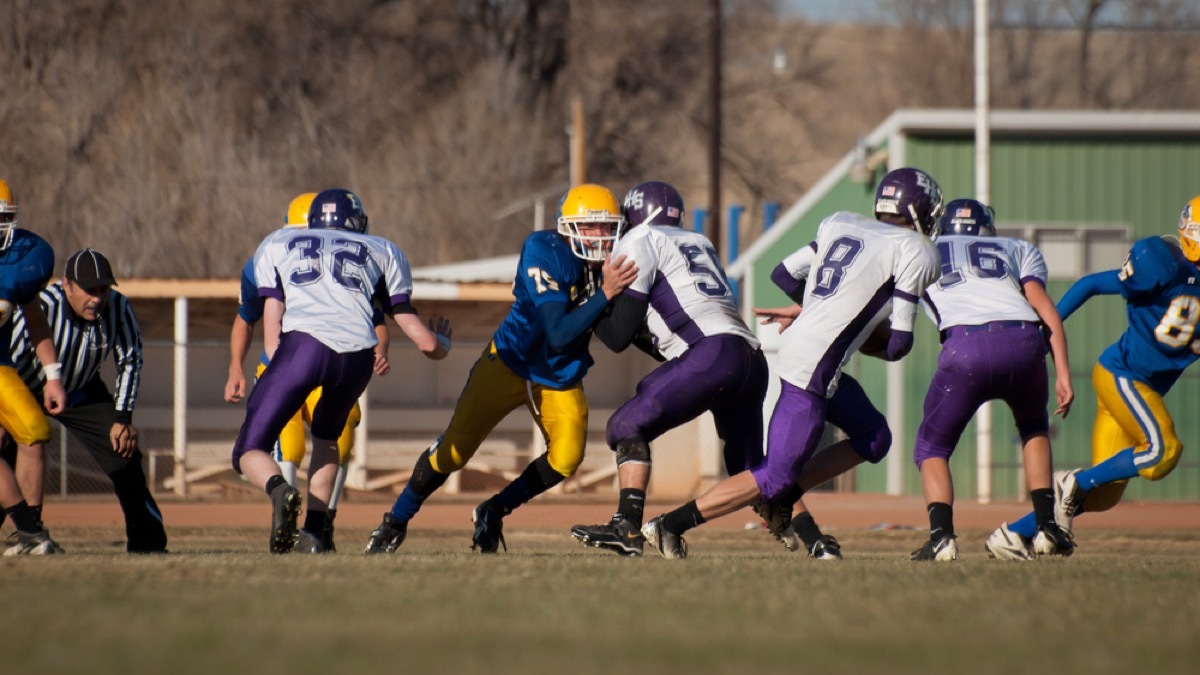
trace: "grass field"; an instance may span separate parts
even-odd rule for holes
[[[123,532],[116,527],[60,526],[56,538],[75,543],[67,556],[0,560],[2,673],[217,673],[561,673],[568,675],[644,673],[1195,673],[1200,663],[1200,530],[1089,530],[1082,549],[1072,559],[1010,564],[989,560],[979,544],[987,532],[961,530],[962,558],[951,564],[911,563],[906,555],[925,533],[909,531],[839,530],[846,561],[814,561],[785,551],[761,530],[702,529],[689,535],[692,557],[684,561],[625,559],[581,547],[559,530],[509,528],[507,555],[471,555],[467,528],[434,529],[415,532],[396,556],[358,555],[366,528],[339,528],[340,554],[318,557],[267,555],[264,527],[176,527],[169,556],[131,557],[113,551]]]

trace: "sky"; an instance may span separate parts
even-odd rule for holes
[[[868,17],[873,21],[877,21],[885,17],[879,8],[880,0],[784,0],[780,5],[790,13],[814,21],[826,21],[841,22]]]

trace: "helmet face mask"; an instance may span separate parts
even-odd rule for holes
[[[1179,236],[1181,249],[1189,261],[1200,265],[1200,195],[1186,203],[1180,217],[1179,226]]]
[[[937,238],[936,226],[945,206],[942,192],[936,181],[924,171],[913,168],[901,168],[889,172],[880,182],[876,190],[874,212],[877,218],[882,215],[896,216],[913,227],[919,232],[931,238]]]
[[[338,188],[325,190],[314,197],[308,213],[308,227],[312,229],[336,229],[366,234],[368,230],[368,219],[360,199],[353,193],[347,190]]]
[[[625,220],[618,202],[609,190],[599,185],[585,184],[570,188],[561,201],[557,221],[558,233],[567,239],[575,256],[588,262],[602,262],[611,251],[625,225]]]
[[[996,236],[996,231],[994,223],[994,209],[974,199],[957,199],[946,204],[944,211],[937,224],[936,231],[937,236],[953,234],[979,236]]]
[[[0,251],[6,250],[10,246],[18,224],[17,215],[19,211],[19,205],[8,184],[0,179]]]

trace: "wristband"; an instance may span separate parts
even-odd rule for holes
[[[43,373],[47,381],[60,380],[61,378],[62,367],[61,363],[51,363],[43,367]]]

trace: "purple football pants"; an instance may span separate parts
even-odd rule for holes
[[[621,406],[608,421],[606,435],[609,446],[615,448],[618,441],[640,435],[648,442],[708,411],[713,413],[717,434],[723,440],[725,468],[730,475],[758,465],[762,458],[762,407],[768,383],[768,365],[762,352],[735,335],[717,335],[704,338],[693,345],[682,355],[663,364],[639,382],[634,397]]]
[[[876,463],[886,455],[892,440],[886,417],[875,408],[857,381],[843,373],[840,378],[837,390],[829,399],[810,393],[785,381],[781,381],[781,392],[770,421],[765,462],[752,472],[765,500],[773,499],[798,480],[805,465],[817,450],[826,422],[840,428],[848,437],[854,451],[869,462]]]
[[[980,405],[989,400],[1003,400],[1011,409],[1022,441],[1048,431],[1048,380],[1045,361],[1046,344],[1037,324],[1020,321],[1004,321],[975,326],[960,326],[948,328],[938,361],[938,366],[924,401],[924,418],[918,430],[914,451],[914,460],[918,468],[925,459],[932,457],[949,458],[967,425]]]
[[[273,359],[252,390],[247,402],[247,414],[234,446],[232,457],[233,468],[240,473],[240,459],[247,450],[269,450],[287,423],[315,388],[323,386],[323,395],[313,410],[310,427],[313,438],[331,440],[339,437],[354,404],[367,386],[373,373],[374,353],[370,348],[354,352],[338,353],[306,333],[291,331],[283,334]]]

